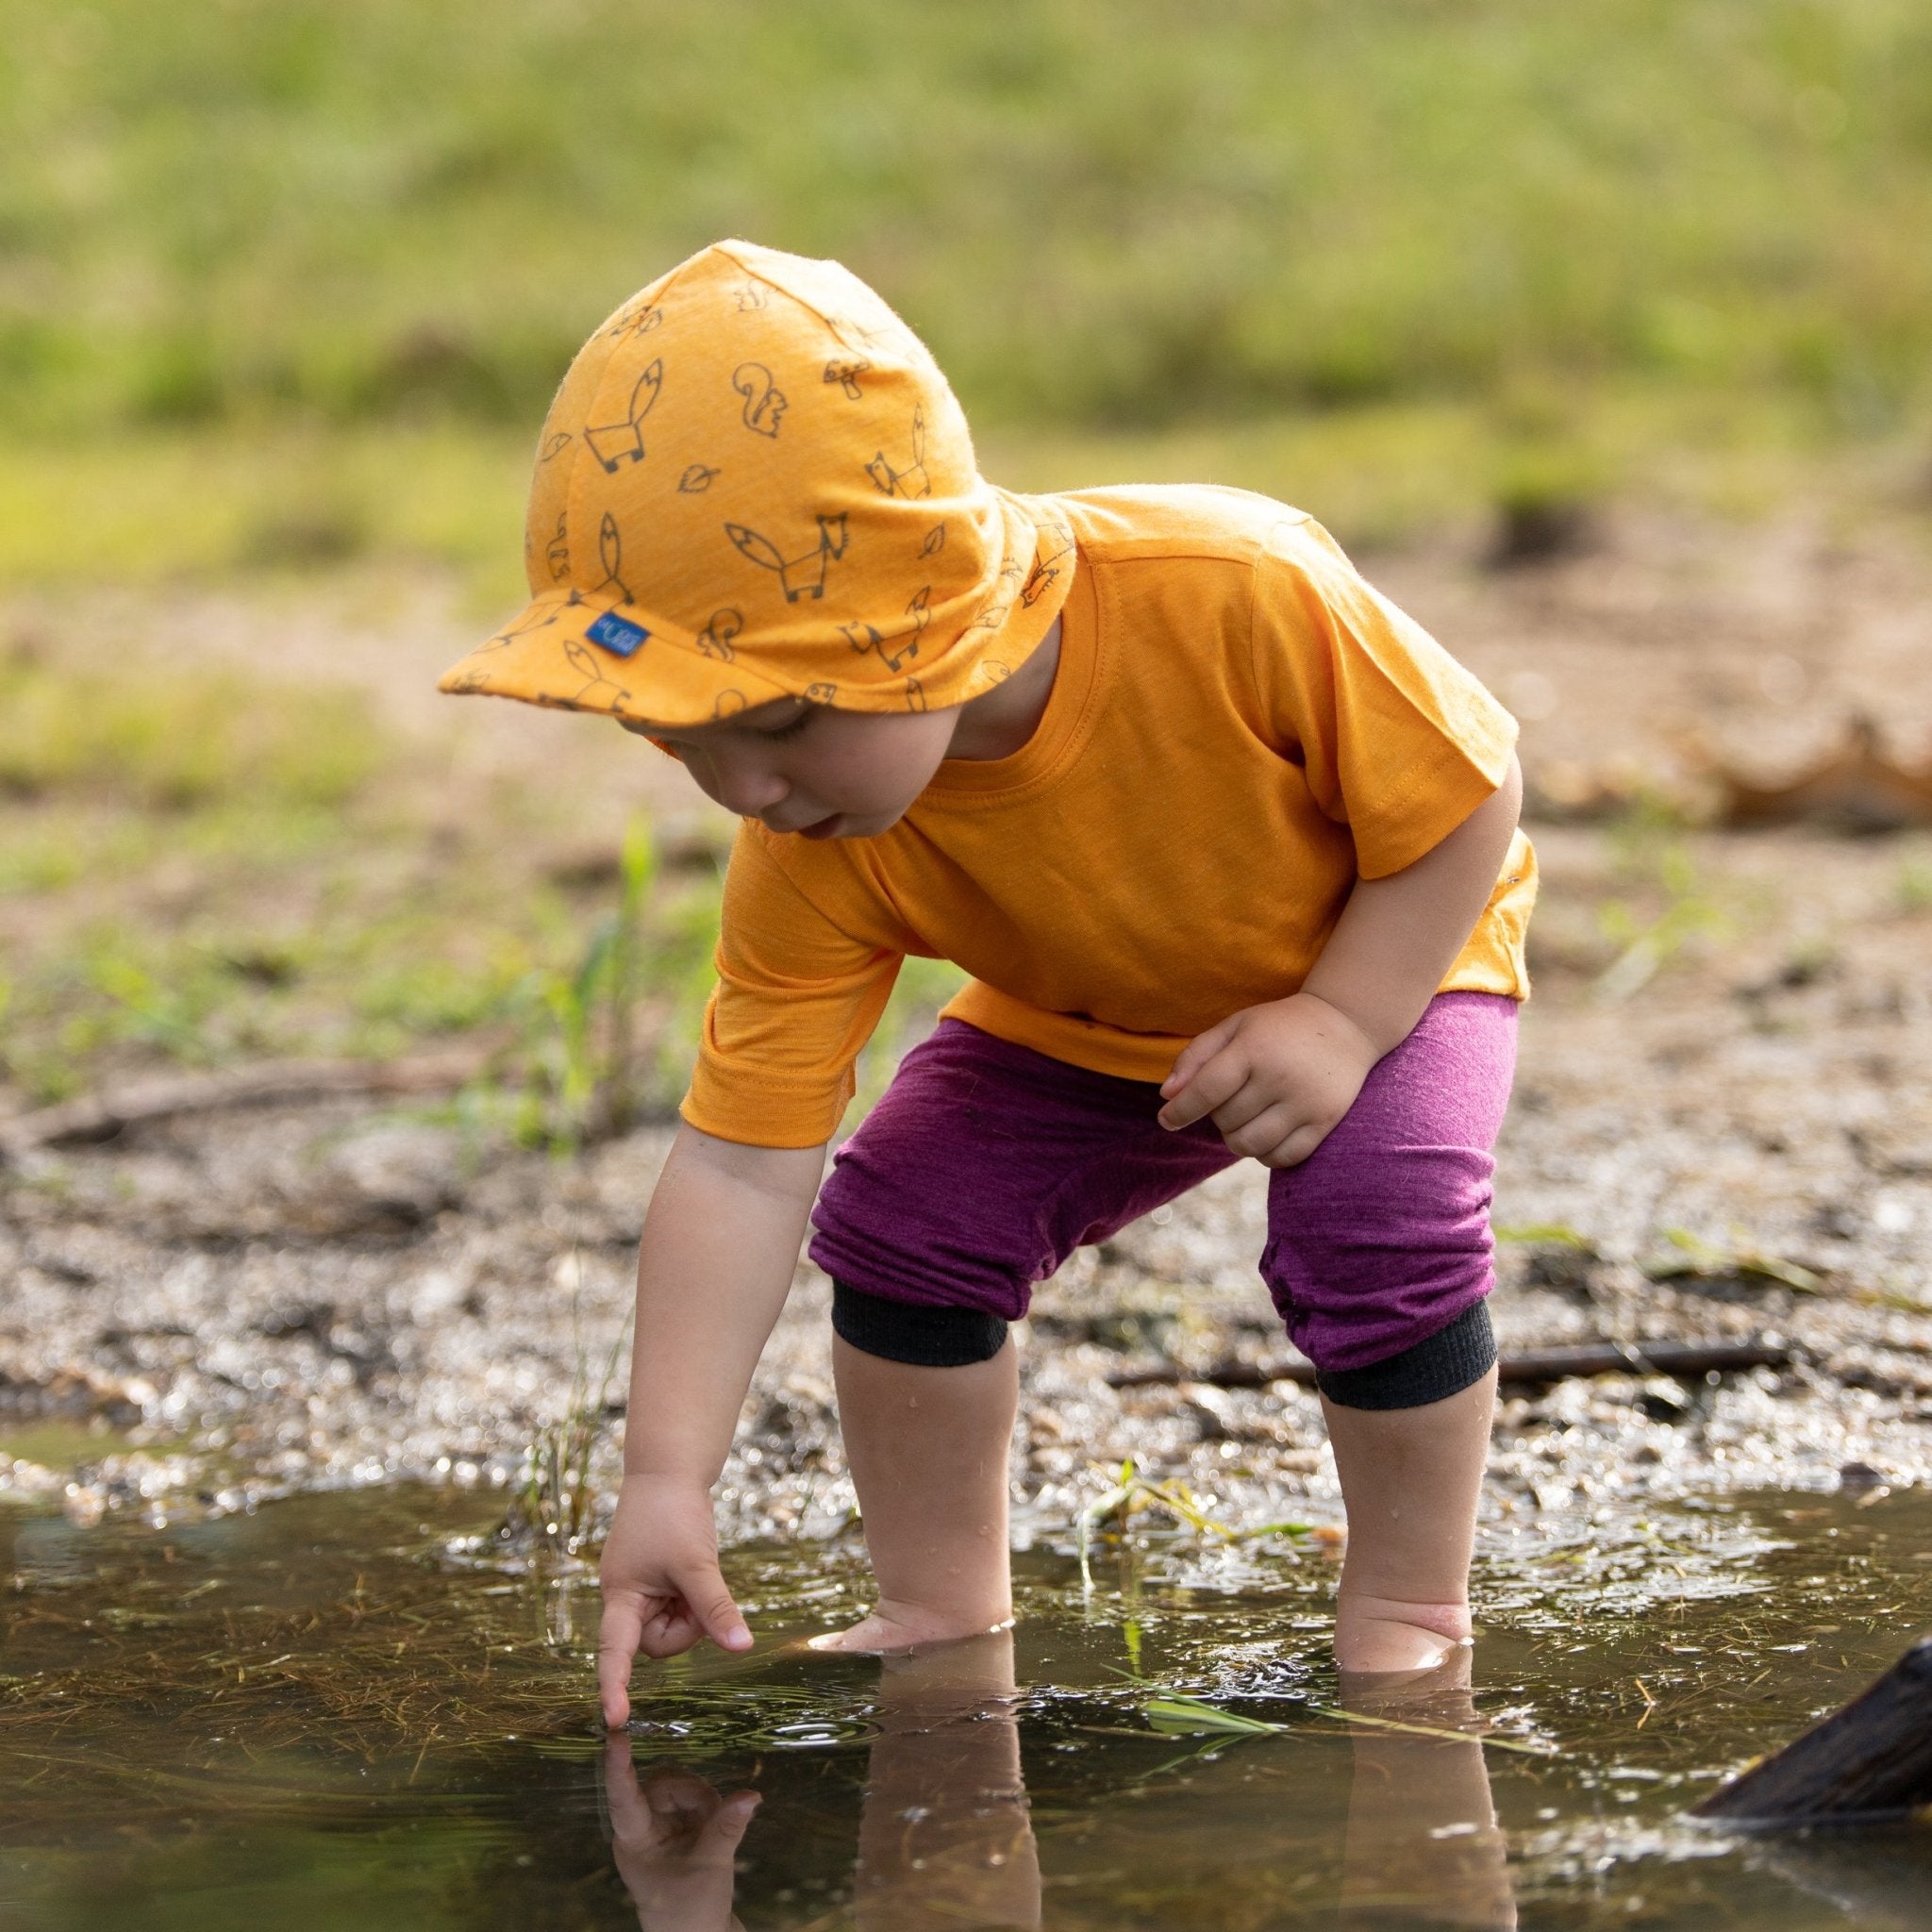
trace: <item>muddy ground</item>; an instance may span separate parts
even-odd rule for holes
[[[1494,1441],[1494,1507],[1514,1513],[1630,1495],[1914,1483],[1932,1464],[1932,839],[1920,832],[1854,840],[1805,825],[1750,834],[1685,830],[1639,810],[1604,823],[1535,824],[1545,874],[1516,1101],[1500,1153],[1498,1331],[1505,1349],[1583,1340],[1774,1339],[1790,1364],[1680,1382],[1631,1373],[1509,1392]],[[186,1120],[41,1156],[0,1174],[0,1489],[87,1516],[108,1508],[218,1508],[293,1488],[425,1474],[465,1482],[506,1481],[587,1364],[594,1381],[624,1317],[637,1227],[670,1129],[660,1123],[563,1161],[408,1109],[342,1104]],[[1853,543],[1817,515],[1722,532],[1620,524],[1588,555],[1508,573],[1483,572],[1466,540],[1369,562],[1373,574],[1483,673],[1524,716],[1527,767],[1682,773],[1690,731],[1765,771],[1801,760],[1863,710],[1914,756],[1932,731],[1932,561],[1908,535]],[[1024,1526],[1062,1526],[1124,1457],[1207,1493],[1228,1521],[1340,1514],[1313,1397],[1289,1383],[1243,1392],[1195,1382],[1116,1390],[1109,1374],[1169,1361],[1191,1373],[1287,1353],[1255,1274],[1266,1175],[1249,1163],[1075,1260],[1042,1291],[1022,1336],[1027,1394],[1013,1461]],[[808,1267],[758,1377],[723,1493],[726,1534],[827,1533],[850,1513],[830,1393],[824,1280]],[[418,599],[384,651],[382,622],[315,596],[289,649],[346,681],[435,667],[474,626]],[[445,737],[472,770],[553,753],[580,724],[500,707],[424,708],[408,727]],[[219,601],[154,623],[214,656],[255,626]],[[600,737],[573,779],[597,785],[627,750]],[[110,598],[80,625],[123,621]]]

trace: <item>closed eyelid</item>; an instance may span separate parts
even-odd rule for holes
[[[735,735],[758,739],[785,737],[808,717],[815,707],[801,704],[800,708],[781,722],[766,727],[740,717],[704,726],[691,727],[681,730],[619,720],[625,728],[658,742],[686,747],[719,741]]]

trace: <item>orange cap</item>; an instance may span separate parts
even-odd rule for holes
[[[444,692],[484,692],[670,726],[704,724],[779,697],[799,697],[871,713],[959,705],[1001,680],[1039,645],[1066,597],[1073,561],[1073,533],[1051,498],[1015,496],[979,476],[964,415],[931,355],[875,292],[841,266],[732,241],[709,246],[644,289],[601,326],[574,359],[543,425],[526,520],[525,561],[533,600],[514,621],[456,664],[440,681]]]

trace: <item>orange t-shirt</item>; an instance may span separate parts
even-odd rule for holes
[[[1272,499],[1216,487],[1105,489],[1058,496],[1078,546],[1055,685],[1040,726],[1021,751],[996,761],[947,760],[901,822],[875,839],[810,842],[743,823],[729,863],[713,995],[683,1117],[704,1132],[748,1144],[807,1147],[831,1137],[854,1091],[853,1069],[907,955],[947,958],[974,976],[944,1011],[990,1033],[1086,1069],[1158,1083],[1187,1041],[1241,1008],[1293,993],[1313,966],[1357,880],[1397,873],[1438,844],[1503,782],[1515,737],[1514,720],[1427,633],[1368,587],[1318,524]],[[1487,908],[1442,988],[1525,995],[1523,940],[1536,888],[1534,853],[1519,831]]]

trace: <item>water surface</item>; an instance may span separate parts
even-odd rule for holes
[[[1474,1689],[1365,1702],[1337,1684],[1324,1657],[1333,1559],[1319,1549],[1218,1550],[1192,1537],[1099,1546],[1090,1574],[1049,1541],[1020,1559],[1023,1616],[1017,1636],[881,1665],[803,1655],[791,1641],[859,1607],[864,1576],[856,1547],[739,1551],[728,1563],[761,1644],[749,1660],[708,1654],[641,1674],[640,1723],[613,1746],[595,1725],[588,1661],[596,1594],[585,1580],[508,1573],[495,1558],[489,1496],[390,1488],[310,1498],[165,1529],[0,1512],[0,1925],[39,1928],[644,1926],[655,1932],[765,1928],[1050,1926],[1253,1932],[1274,1926],[1799,1927],[1932,1925],[1932,1837],[1907,1830],[1774,1842],[1722,1838],[1679,1817],[1721,1774],[1857,1690],[1932,1614],[1932,1498],[1764,1498],[1704,1509],[1506,1519],[1487,1533]],[[1158,1702],[1175,1692],[1282,1731],[1188,1735]],[[1384,1723],[1349,1723],[1344,1699]]]

